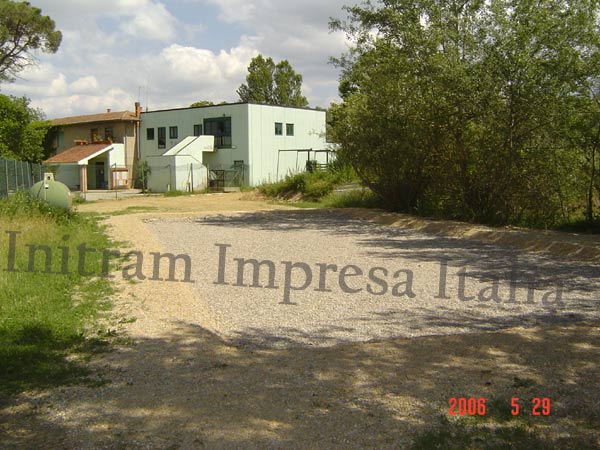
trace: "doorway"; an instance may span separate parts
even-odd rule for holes
[[[102,161],[97,161],[95,164],[95,189],[105,189],[105,163]]]

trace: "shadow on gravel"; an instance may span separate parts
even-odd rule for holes
[[[469,239],[445,237],[378,224],[350,217],[341,210],[293,210],[291,211],[273,211],[241,214],[233,216],[217,216],[195,219],[194,222],[206,226],[251,229],[265,231],[290,232],[311,230],[327,234],[343,236],[355,236],[357,246],[363,249],[365,255],[382,259],[397,260],[404,259],[439,263],[443,257],[447,259],[449,268],[467,267],[467,278],[486,281],[493,277],[508,280],[513,269],[519,282],[518,288],[522,288],[531,283],[535,289],[554,289],[560,282],[566,291],[577,290],[587,293],[600,293],[600,268],[596,264],[553,259],[545,254],[525,252]]]
[[[534,442],[549,448],[597,448],[600,426],[600,391],[598,387],[600,332],[597,323],[530,330],[526,335],[512,331],[398,340],[327,348],[262,349],[245,345],[231,346],[200,327],[180,322],[168,339],[145,339],[108,357],[105,377],[112,379],[110,384],[96,388],[76,386],[31,400],[28,408],[10,409],[6,404],[0,413],[0,440],[2,448],[211,448],[286,448],[341,449],[364,448],[411,448],[414,438],[418,448],[430,448],[422,442],[439,442],[442,448],[450,448],[452,433],[459,431],[468,448],[523,448],[524,443]],[[485,397],[489,405],[485,417],[455,417],[449,426],[436,418],[447,417],[449,397]],[[533,417],[530,401],[534,397],[550,397],[553,411],[550,417]],[[522,399],[522,413],[519,417],[502,416],[512,396]],[[492,447],[479,437],[483,429],[498,446]],[[57,419],[43,419],[49,410],[55,410]]]

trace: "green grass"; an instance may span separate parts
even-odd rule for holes
[[[468,449],[495,450],[507,449],[524,450],[547,447],[547,443],[533,431],[523,426],[498,427],[478,426],[469,425],[463,420],[452,420],[442,417],[435,425],[416,436],[411,447],[412,450],[428,450],[433,449],[456,450]]]
[[[165,192],[163,195],[166,197],[176,197],[193,195],[197,193],[178,190],[172,190]]]
[[[292,174],[288,174],[283,180],[273,183],[266,183],[258,186],[259,191],[267,196],[277,198],[287,198],[300,194],[303,201],[318,201],[329,194],[339,185],[350,182],[356,181],[356,176],[352,169],[345,167],[333,169],[326,171],[312,172],[304,172]]]
[[[322,199],[322,203],[327,207],[332,208],[383,208],[383,203],[372,191],[367,188],[338,193],[332,193]]]
[[[305,172],[287,175],[283,180],[273,183],[266,183],[258,187],[259,191],[269,197],[279,200],[284,199],[289,200],[282,204],[305,208],[347,208],[351,207],[372,208],[380,208],[384,206],[381,201],[369,188],[360,188],[344,192],[334,192],[337,187],[349,183],[354,183],[358,186],[356,174],[348,167],[335,168],[332,166],[329,171],[315,172],[311,173]]]
[[[111,284],[103,278],[82,276],[78,272],[78,245],[85,243],[87,247],[99,250],[111,248],[111,243],[94,218],[55,209],[20,193],[0,203],[0,305],[0,391],[15,393],[28,389],[48,387],[80,380],[87,374],[85,366],[72,355],[84,356],[97,352],[103,339],[93,336],[93,332],[87,331],[103,312],[110,308]],[[45,273],[45,256],[43,252],[37,252],[33,271],[29,271],[29,250],[27,245],[44,245],[51,249],[51,273]],[[85,270],[98,274],[102,272],[101,253],[97,251],[87,254]],[[9,257],[9,235],[7,231],[18,231],[15,255],[15,272],[7,272]],[[70,256],[66,258],[68,274],[62,274],[62,251],[60,247],[69,248]]]

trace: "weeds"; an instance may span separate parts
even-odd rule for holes
[[[94,218],[83,216],[71,211],[56,209],[23,193],[18,193],[8,199],[0,201],[0,265],[7,269],[9,257],[8,231],[17,232],[18,239],[14,256],[14,271],[0,270],[0,368],[0,391],[17,392],[27,389],[47,387],[74,381],[87,373],[86,368],[66,356],[75,354],[84,355],[94,350],[87,343],[86,326],[110,308],[111,285],[104,279],[86,277],[79,274],[78,258],[62,258],[62,249],[66,247],[73,249],[83,243],[98,251],[87,254],[85,270],[95,273],[102,273],[101,250],[112,248],[102,228]],[[29,267],[30,259],[28,245],[48,247],[51,256],[51,270],[46,272],[46,254],[42,251],[35,254],[33,267]],[[62,264],[67,264],[67,273],[63,275]]]
[[[288,174],[283,180],[273,183],[262,184],[258,188],[261,193],[270,197],[274,197],[285,198],[300,194],[303,201],[318,201],[332,192],[338,186],[345,183],[351,182],[356,180],[356,176],[352,170],[344,166],[344,167],[335,169],[330,167],[330,170],[318,172],[304,172],[293,174]]]

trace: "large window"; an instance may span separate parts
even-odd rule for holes
[[[231,117],[220,117],[218,118],[209,118],[204,120],[204,135],[211,135],[215,136],[215,148],[231,148],[232,144],[231,131]]]
[[[283,135],[283,124],[278,122],[276,122],[275,125],[275,135],[279,136]]]
[[[166,146],[166,127],[158,127],[157,131],[158,133],[158,148],[165,148]]]
[[[294,124],[288,124],[290,123],[286,124],[286,135],[289,136],[294,136]]]
[[[154,128],[148,128],[147,131],[147,140],[154,140],[155,136],[154,132]]]
[[[203,127],[202,124],[195,124],[193,127],[193,136],[200,136],[203,134],[202,129],[203,131]]]
[[[172,139],[177,139],[178,137],[178,127],[176,126],[170,126],[169,129],[169,138]]]

